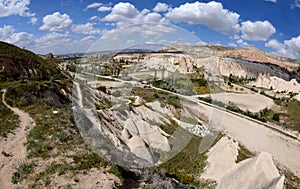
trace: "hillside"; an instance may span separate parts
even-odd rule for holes
[[[112,57],[105,54],[88,55],[82,58],[80,62],[67,60],[59,67],[52,55],[41,57],[29,51],[1,42],[0,56],[1,70],[0,91],[1,89],[0,115],[4,115],[0,123],[0,183],[6,188],[173,188],[213,188],[217,186],[240,185],[241,182],[250,186],[262,184],[266,186],[278,183],[278,188],[283,188],[283,177],[286,188],[300,188],[300,167],[297,162],[300,156],[300,148],[298,120],[294,120],[300,107],[300,103],[292,100],[287,91],[279,93],[289,97],[279,98],[276,90],[280,85],[268,85],[264,95],[255,92],[262,89],[249,84],[259,78],[259,74],[268,73],[270,77],[277,81],[277,76],[286,79],[296,77],[293,71],[297,72],[298,60],[285,59],[256,50],[239,49],[209,45],[201,46],[192,46],[184,45],[156,52],[121,52]],[[220,71],[223,85],[214,82],[209,72],[217,67]],[[70,64],[76,68],[72,79],[66,70]],[[201,98],[201,94],[209,95],[215,93],[210,99]],[[213,177],[219,171],[223,178]],[[221,92],[228,92],[226,100]],[[202,177],[209,173],[213,173],[212,177]],[[238,76],[252,76],[255,78],[242,78]],[[277,66],[276,61],[286,62]],[[277,93],[274,97],[267,96],[271,93]],[[283,80],[281,85],[288,86]]]
[[[50,57],[45,59],[37,55],[32,52],[4,42],[0,42],[0,81],[11,80],[20,80],[24,79],[33,80],[42,80],[59,79],[63,78],[62,74],[57,65],[55,59]]]

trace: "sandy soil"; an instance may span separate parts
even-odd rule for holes
[[[264,96],[257,93],[251,94],[228,93],[227,93],[214,93],[216,94],[211,94],[209,95],[213,98],[212,99],[223,102],[227,104],[231,102],[232,103],[238,106],[241,110],[245,111],[248,110],[252,112],[259,112],[259,111],[264,109],[265,108],[271,108],[275,105],[272,99],[269,98]]]
[[[26,156],[26,149],[24,143],[26,140],[26,136],[30,129],[34,127],[35,123],[32,117],[31,117],[25,112],[17,108],[14,108],[8,105],[5,101],[5,95],[6,91],[4,89],[3,98],[3,103],[17,115],[19,116],[20,122],[20,126],[16,128],[13,132],[8,134],[6,138],[0,138],[0,151],[10,155],[7,157],[1,154],[0,157],[0,182],[2,188],[13,188],[13,184],[11,182],[11,178],[15,169],[21,162],[25,160]]]
[[[51,184],[48,188],[64,188],[68,185],[69,185],[74,189],[85,189],[83,188],[92,189],[101,189],[99,188],[105,189],[116,188],[119,186],[121,186],[121,182],[119,178],[112,174],[104,172],[103,168],[98,169],[94,168],[93,168],[86,173],[79,173],[72,179],[65,177],[56,175],[52,180]]]

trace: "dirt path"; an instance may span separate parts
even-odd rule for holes
[[[20,124],[13,132],[8,134],[6,138],[0,138],[0,153],[1,151],[0,158],[0,188],[8,189],[13,188],[13,184],[11,182],[11,178],[13,173],[18,166],[20,162],[24,161],[26,157],[26,149],[24,145],[25,141],[26,141],[26,137],[31,128],[35,127],[35,123],[33,119],[30,115],[23,111],[17,108],[14,108],[8,105],[5,101],[5,96],[6,90],[2,90],[4,91],[2,98],[3,103],[11,110],[17,115],[19,116]],[[5,156],[3,152],[7,154]]]

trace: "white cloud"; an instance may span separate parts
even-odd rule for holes
[[[104,4],[100,3],[95,2],[95,3],[90,4],[83,10],[87,10],[93,8],[97,8],[103,5]]]
[[[275,3],[277,3],[277,0],[266,0],[264,1]]]
[[[35,14],[30,12],[28,6],[29,4],[30,6],[30,0],[1,0],[0,3],[0,17],[6,17],[12,15],[16,15],[28,17],[36,15]]]
[[[129,20],[134,18],[138,16],[139,12],[135,7],[135,6],[129,3],[125,3],[121,2],[117,4],[112,8],[112,12],[103,19],[106,21],[117,22]]]
[[[291,9],[298,8],[300,8],[300,0],[294,0],[294,2],[291,6]]]
[[[140,20],[145,23],[154,22],[159,22],[161,19],[161,15],[157,13],[151,13],[144,15],[142,19]]]
[[[35,39],[33,35],[31,34],[29,34],[25,32],[20,32],[18,33],[14,33],[11,37],[9,42],[13,44],[15,44],[21,47],[25,47],[31,45],[35,43]]]
[[[133,5],[129,3],[121,3],[123,2],[116,4],[112,9],[111,13],[106,16],[102,19],[102,21],[115,22],[118,27],[124,27],[133,24],[138,24],[154,22],[157,23],[166,23],[167,21],[159,14],[154,12],[150,12],[148,9],[144,9],[141,11],[137,10],[134,5]]]
[[[32,25],[36,25],[37,21],[37,18],[36,17],[32,17],[30,18],[30,22]]]
[[[8,26],[6,25],[2,28],[0,28],[0,40],[3,41],[10,43],[11,43],[20,47],[32,45],[34,44],[34,36],[25,32],[16,32],[15,28],[12,26]]]
[[[15,31],[14,27],[9,25],[4,25],[4,27],[2,28],[0,28],[0,36],[1,40],[5,40],[5,38],[7,38],[12,35],[13,35],[13,34]]]
[[[106,6],[102,6],[97,9],[97,10],[101,12],[109,11],[113,8]]]
[[[88,20],[100,20],[98,16],[93,16]]]
[[[276,32],[276,30],[274,26],[268,21],[257,21],[255,22],[247,21],[242,23],[241,32],[242,30],[242,38],[247,40],[254,41],[266,41],[270,36]]]
[[[43,18],[43,25],[38,29],[42,30],[57,31],[59,31],[66,30],[71,28],[73,24],[73,23],[71,19],[68,14],[61,14],[60,12],[56,12],[51,15],[48,15]]]
[[[102,32],[99,29],[95,28],[93,24],[91,23],[85,23],[87,24],[74,25],[72,31],[76,33],[83,34],[93,35],[94,34],[99,34]]]
[[[237,47],[237,44],[235,43],[228,43],[228,46],[231,47]]]
[[[282,56],[286,57],[295,58],[300,58],[300,34],[298,37],[294,37],[288,40],[284,40],[283,42],[280,42],[274,39],[272,39],[266,43],[265,42],[265,46],[273,49],[274,50],[272,53]]]
[[[90,43],[94,42],[95,38],[94,36],[87,36],[83,38],[80,40],[81,43],[85,43],[86,42]]]
[[[212,1],[213,2],[205,3],[200,2],[196,1],[198,2],[184,4],[169,11],[166,15],[167,18],[175,22],[185,22],[191,24],[202,24],[213,30],[218,31],[224,34],[233,34],[238,32],[240,27],[239,28],[238,20],[240,15],[223,8],[223,6],[221,3]]]
[[[289,40],[285,40],[284,43],[287,47],[290,53],[291,52],[296,57],[300,58],[300,34],[298,37],[294,37]]]
[[[154,8],[153,9],[154,12],[164,12],[168,11],[169,7],[169,5],[167,4],[158,2]]]
[[[272,39],[268,41],[265,45],[267,47],[271,48],[275,50],[279,50],[285,48],[284,44],[283,44],[279,42],[275,39]]]
[[[236,42],[238,45],[243,47],[244,46],[249,46],[249,44],[242,39],[238,39],[237,41],[236,39]]]
[[[38,39],[37,38],[37,42],[42,43],[47,45],[50,44],[55,43],[55,41],[59,41],[66,42],[70,41],[70,34],[68,32],[64,33],[50,32],[52,33],[49,33],[45,35]]]

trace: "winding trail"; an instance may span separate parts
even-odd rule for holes
[[[6,189],[13,188],[14,185],[12,184],[11,179],[16,167],[18,167],[19,163],[25,160],[26,156],[26,147],[23,145],[26,141],[26,137],[28,133],[35,125],[34,119],[27,113],[17,108],[12,107],[5,102],[6,89],[3,90],[2,101],[5,106],[6,106],[17,115],[19,116],[20,124],[15,130],[8,134],[6,138],[0,138],[0,153],[1,151],[0,158],[0,188],[4,188]],[[7,155],[2,154],[6,153]]]

